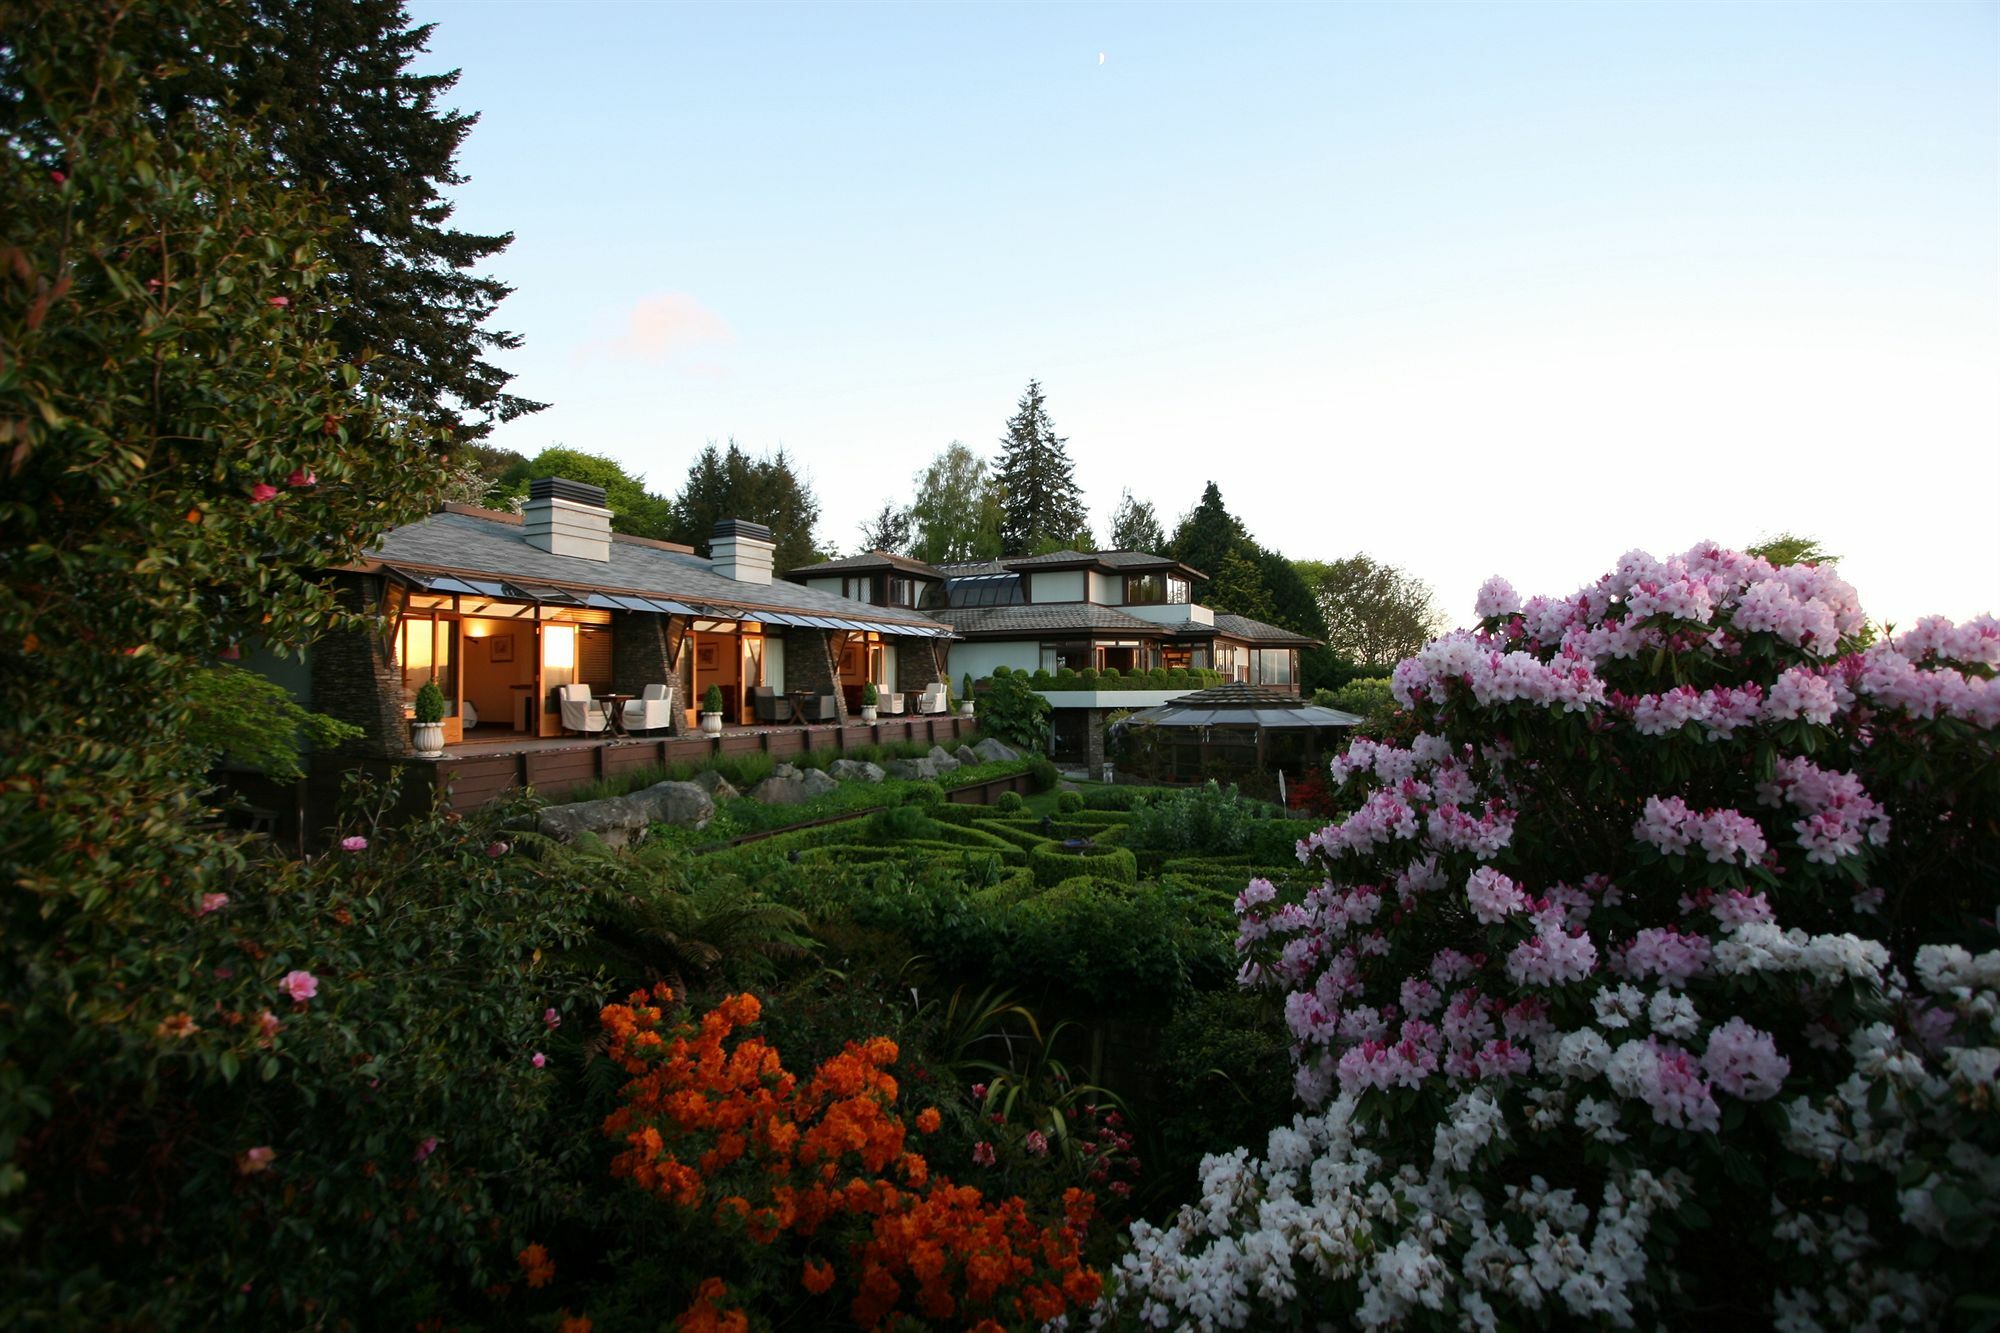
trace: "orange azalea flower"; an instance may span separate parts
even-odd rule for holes
[[[540,1288],[553,1280],[556,1271],[554,1263],[543,1246],[538,1243],[531,1243],[517,1254],[517,1261],[525,1273],[527,1284],[530,1288]]]
[[[565,1308],[559,1312],[559,1321],[555,1333],[592,1333],[592,1321],[585,1315],[572,1316]]]
[[[694,1302],[677,1318],[676,1327],[680,1333],[747,1333],[748,1320],[741,1310],[719,1310],[715,1304],[727,1295],[726,1285],[718,1278],[709,1277],[700,1284]]]
[[[832,1286],[835,1275],[834,1269],[829,1263],[807,1259],[804,1265],[801,1281],[806,1290],[815,1295],[822,1295]]]
[[[160,1022],[156,1029],[156,1036],[175,1039],[183,1039],[200,1030],[190,1013],[180,1012],[168,1016]]]
[[[935,1133],[939,1128],[941,1123],[941,1115],[935,1107],[928,1107],[918,1113],[915,1123],[919,1131],[925,1134]]]

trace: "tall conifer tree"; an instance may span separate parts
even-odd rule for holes
[[[1040,382],[1031,380],[1009,422],[995,470],[1000,491],[1002,552],[1006,555],[1020,555],[1087,540],[1088,519],[1063,438],[1057,436],[1047,413]]]

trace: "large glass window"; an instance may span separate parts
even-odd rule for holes
[[[458,654],[459,622],[421,614],[409,614],[401,620],[398,633],[398,659],[402,669],[402,686],[406,701],[412,700],[424,683],[435,680],[448,701],[447,706],[455,711],[458,696]]]
[[[1296,650],[1280,648],[1251,649],[1251,683],[1265,685],[1291,685],[1295,677]]]
[[[876,581],[874,576],[847,577],[844,581],[845,590],[844,594],[848,599],[867,604],[879,604],[876,588]]]

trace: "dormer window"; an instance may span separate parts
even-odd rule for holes
[[[1190,601],[1190,585],[1188,580],[1177,576],[1160,573],[1125,576],[1125,602],[1129,605],[1185,604]]]
[[[844,595],[847,599],[869,605],[880,604],[876,590],[877,586],[875,575],[849,576],[844,581]]]
[[[889,580],[889,590],[888,606],[915,608],[920,605],[921,592],[920,581],[914,578],[905,576],[891,576]]]

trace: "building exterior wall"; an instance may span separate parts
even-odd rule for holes
[[[1093,570],[1087,571],[1089,583],[1089,601],[1105,605],[1122,605],[1124,601],[1124,585],[1122,577]]]
[[[411,754],[411,735],[401,696],[402,674],[393,657],[391,639],[384,625],[376,623],[329,632],[315,644],[311,656],[311,705],[314,710],[362,728],[363,736],[328,753],[333,762],[356,758],[400,758]],[[381,576],[340,573],[332,575],[336,595],[345,608],[373,618],[382,614],[385,581]]]
[[[1214,613],[1210,608],[1190,603],[1175,604],[1169,603],[1123,605],[1119,608],[1124,614],[1156,624],[1177,625],[1191,621],[1206,625],[1214,625]]]
[[[932,683],[949,680],[948,657],[942,650],[948,645],[944,640],[906,637],[895,639],[896,677],[899,691],[908,694],[920,694]],[[942,673],[936,664],[940,659],[948,665]]]
[[[1086,571],[1080,570],[1035,571],[1029,577],[1031,603],[1038,604],[1069,602],[1082,602],[1086,600]]]
[[[787,688],[794,690],[810,690],[819,695],[832,695],[837,719],[845,724],[847,712],[828,638],[831,631],[788,626],[784,633]]]
[[[613,691],[640,696],[645,686],[665,683],[669,692],[669,732],[676,735],[684,728],[679,676],[675,666],[686,625],[686,620],[656,613],[620,612],[612,614]]]
[[[968,671],[976,680],[992,675],[994,667],[1004,664],[1014,669],[1032,672],[1040,665],[1040,639],[1030,640],[956,641],[950,644],[949,665],[951,679],[957,683]]]

